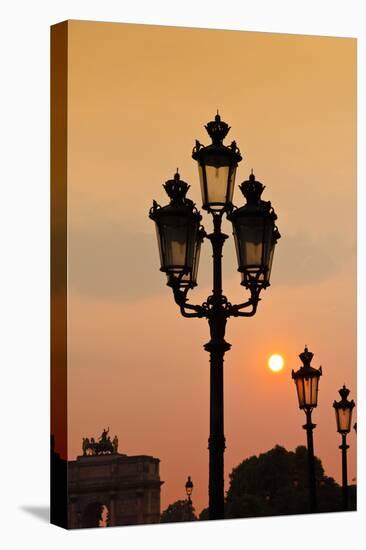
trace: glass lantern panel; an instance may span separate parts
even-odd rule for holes
[[[160,234],[159,227],[157,223],[155,223],[156,232],[158,245],[159,253],[161,268],[164,269],[164,256],[161,244],[161,239]]]
[[[197,283],[197,279],[199,262],[200,254],[201,242],[197,242],[195,252],[193,263],[192,271],[188,273],[184,273],[180,278],[180,282],[183,286],[187,286],[191,284],[195,285]]]
[[[192,274],[192,281],[193,283],[197,283],[198,270],[200,257],[201,243],[201,241],[198,241],[196,245],[195,257],[194,260]]]
[[[304,389],[303,379],[301,378],[296,378],[295,380],[298,398],[300,408],[303,408],[305,404]]]
[[[337,408],[336,411],[337,427],[339,432],[343,432],[348,433],[350,430],[352,413],[352,409],[348,408],[342,409],[344,408]]]
[[[238,262],[241,269],[251,266],[261,266],[262,262],[263,242],[263,219],[252,217],[245,219],[245,223],[238,224],[236,236],[238,240],[237,247],[239,254]]]
[[[169,238],[167,238],[166,243],[166,260],[167,266],[174,266],[174,270],[180,271],[181,269],[185,267],[186,261],[186,233],[185,228],[175,228],[170,230]]]
[[[310,376],[303,379],[304,389],[304,406],[309,407],[316,407],[317,403],[318,378],[317,376]]]
[[[195,238],[196,228],[190,228],[186,225],[189,220],[184,216],[170,216],[161,221],[160,228],[161,243],[164,260],[164,268],[172,272],[179,272],[192,268],[194,248],[194,240],[192,244],[192,237]]]
[[[273,241],[270,248],[269,253],[268,266],[267,281],[271,280],[270,279],[272,269],[274,254],[276,243],[277,242]]]
[[[312,379],[313,378],[309,377],[303,379],[304,391],[304,405],[309,407],[312,403]]]
[[[216,166],[205,166],[207,183],[207,203],[212,210],[221,210],[223,206],[227,203],[227,195],[229,182],[228,182],[230,167],[228,166],[214,167]]]
[[[234,188],[235,183],[236,173],[237,166],[231,166],[230,169],[230,173],[228,185],[228,192],[227,199],[229,203],[232,203]]]
[[[317,406],[318,396],[318,388],[319,378],[318,376],[314,376],[313,378],[312,376],[311,391],[311,406],[315,407]]]
[[[201,189],[202,201],[203,205],[206,205],[207,201],[205,180],[204,177],[205,171],[204,173],[205,168],[199,163],[198,165],[200,184]]]

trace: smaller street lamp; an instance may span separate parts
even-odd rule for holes
[[[342,443],[339,447],[342,452],[342,483],[343,505],[343,510],[348,510],[348,492],[347,469],[347,450],[349,447],[346,440],[347,436],[351,429],[351,423],[353,410],[356,402],[347,400],[350,390],[344,385],[339,391],[341,398],[340,402],[334,401],[333,406],[335,410],[337,429],[338,433],[340,433],[342,437]]]
[[[193,490],[193,483],[190,476],[188,476],[187,481],[185,485],[186,494],[188,498],[187,501],[187,516],[188,521],[190,521],[195,518],[194,517],[193,512],[192,501],[191,497]]]
[[[306,345],[304,351],[299,356],[303,364],[296,372],[292,369],[292,377],[295,382],[299,404],[299,408],[305,411],[306,417],[306,423],[303,427],[307,433],[308,463],[310,511],[315,513],[317,509],[315,468],[315,463],[313,439],[313,430],[316,426],[312,421],[311,414],[313,409],[317,406],[319,377],[322,375],[322,368],[317,369],[313,368],[310,364],[314,354],[310,352]]]

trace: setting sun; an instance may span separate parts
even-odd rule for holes
[[[274,354],[269,357],[268,362],[268,367],[274,372],[278,372],[283,369],[284,364],[284,360],[282,356],[278,354]]]

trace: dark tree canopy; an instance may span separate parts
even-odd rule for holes
[[[195,514],[195,510],[191,503],[187,500],[179,500],[171,504],[162,512],[160,520],[161,523],[179,522],[186,521],[192,521],[197,520],[197,516]]]
[[[233,470],[230,475],[230,486],[227,493],[225,514],[227,518],[234,518],[303,513],[309,513],[307,450],[305,446],[299,446],[293,453],[278,445],[268,452],[246,459]],[[319,512],[340,511],[342,502],[341,488],[332,478],[326,476],[320,460],[316,456],[315,463]],[[355,493],[354,488],[350,487],[350,509],[355,509]]]

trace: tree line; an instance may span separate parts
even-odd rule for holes
[[[277,445],[272,449],[257,456],[252,456],[242,461],[229,475],[229,487],[225,500],[225,519],[239,518],[309,513],[308,481],[307,448],[299,445],[294,451],[287,451],[284,447]],[[342,510],[342,488],[333,478],[326,475],[320,459],[315,456],[315,467],[319,512],[334,512]],[[208,508],[204,509],[198,516],[192,503],[187,500],[178,500],[167,507],[161,514],[161,523],[202,520],[208,520]],[[356,510],[356,485],[349,485],[349,510]]]

